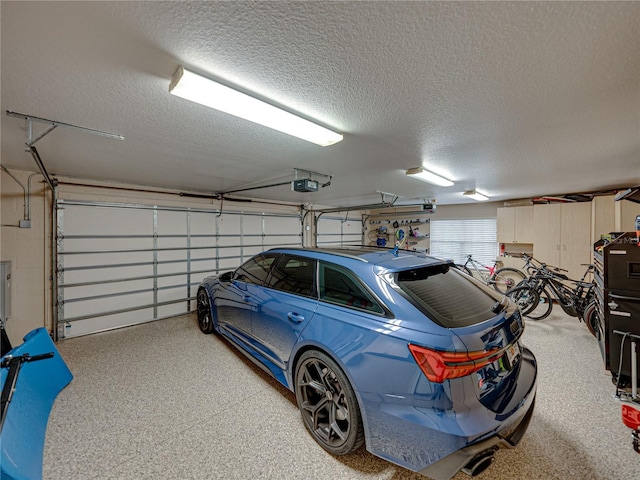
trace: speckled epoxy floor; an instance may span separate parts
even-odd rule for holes
[[[44,479],[366,479],[421,480],[427,478],[388,463],[363,450],[339,459],[324,452],[307,434],[297,410],[294,396],[218,337],[201,335],[191,315],[60,342],[57,346],[76,378],[57,398],[49,420],[44,455]],[[630,480],[640,478],[640,456],[632,450],[630,431],[620,421],[620,410],[608,372],[604,370],[597,344],[584,325],[555,308],[551,317],[540,322],[528,321],[524,340],[539,360],[539,382],[536,409],[529,430],[517,449],[499,451],[495,463],[478,478],[487,480],[542,479],[575,479]],[[470,478],[460,472],[454,480]]]

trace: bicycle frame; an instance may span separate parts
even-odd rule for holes
[[[497,263],[496,261],[493,266],[486,266],[472,258],[472,255],[467,255],[466,261],[462,266],[468,269],[475,271],[483,282],[489,284],[490,279],[495,271]]]
[[[559,304],[565,313],[574,317],[581,317],[589,301],[591,293],[593,289],[593,284],[584,282],[584,280],[593,267],[589,266],[586,271],[581,280],[573,280],[549,271],[547,267],[543,265],[538,268],[538,273],[533,274],[528,282],[540,295],[548,286],[554,298]],[[576,286],[572,289],[566,282],[572,283]]]

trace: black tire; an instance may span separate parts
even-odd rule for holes
[[[360,410],[355,394],[346,376],[334,361],[324,353],[317,351],[311,350],[302,354],[297,364],[295,372],[295,392],[299,409],[301,413],[305,426],[317,443],[330,453],[336,455],[345,455],[354,451],[361,447],[364,442],[364,433]]]
[[[582,319],[586,325],[589,331],[595,338],[599,338],[600,325],[599,320],[598,310],[596,300],[589,302],[583,314]]]
[[[521,271],[517,269],[509,267],[505,267],[495,271],[488,281],[493,287],[497,291],[504,294],[508,291],[516,287],[520,282],[526,278],[526,275]]]
[[[529,310],[525,315],[528,318],[534,320],[541,320],[548,317],[552,311],[553,305],[553,301],[551,296],[547,290],[543,289],[542,291],[538,291],[538,302],[535,307]]]
[[[469,276],[473,276],[471,270],[467,267],[465,265],[455,264],[456,268],[469,275]]]
[[[197,311],[198,325],[201,331],[206,334],[210,334],[214,332],[213,318],[211,308],[209,296],[204,288],[199,288],[197,295]]]
[[[516,304],[517,304],[521,311],[522,315],[527,315],[531,311],[535,309],[539,301],[539,296],[535,289],[525,285],[514,288],[505,294]]]

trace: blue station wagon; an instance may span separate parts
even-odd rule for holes
[[[461,470],[473,476],[485,470],[493,461],[495,452],[502,447],[513,447],[521,440],[532,416],[536,391],[537,365],[534,355],[521,342],[524,324],[519,308],[503,295],[457,270],[453,263],[415,252],[360,247],[333,249],[277,248],[257,255],[232,272],[204,279],[197,292],[198,324],[203,333],[219,333],[295,394],[304,424],[319,445],[334,455],[345,455],[364,445],[371,453],[403,467],[438,480],[448,479]]]

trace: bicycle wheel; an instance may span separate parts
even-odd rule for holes
[[[494,271],[488,282],[493,286],[495,290],[503,294],[517,286],[520,282],[526,278],[526,275],[521,271],[517,269],[509,267],[505,267]]]
[[[538,301],[537,305],[526,313],[525,316],[533,320],[541,320],[549,316],[552,310],[553,306],[553,302],[550,293],[545,289],[540,290],[542,291],[537,291],[538,297]]]
[[[598,333],[600,329],[599,317],[598,312],[597,304],[595,300],[592,300],[587,306],[583,314],[582,319],[585,323],[589,331],[594,337],[598,338]]]
[[[469,276],[473,276],[471,271],[468,267],[464,266],[466,265],[456,264],[456,268],[469,275]]]
[[[505,295],[518,305],[523,315],[527,315],[528,313],[536,308],[539,301],[539,296],[535,289],[525,285],[510,290]]]

